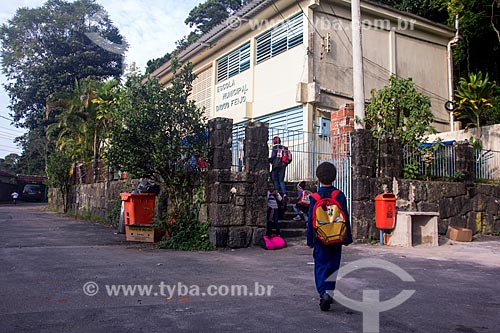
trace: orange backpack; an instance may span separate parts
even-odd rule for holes
[[[312,219],[312,224],[313,228],[316,232],[317,238],[319,238],[323,244],[328,245],[345,242],[348,237],[346,216],[341,206],[336,199],[341,190],[334,190],[331,195],[331,197],[321,198],[318,193],[310,194],[316,201],[316,202],[313,208]]]

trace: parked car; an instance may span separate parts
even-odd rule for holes
[[[26,184],[23,189],[21,197],[24,201],[43,201],[44,199],[44,195],[45,189],[44,185],[36,184]]]

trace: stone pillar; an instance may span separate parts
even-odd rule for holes
[[[475,161],[474,156],[474,150],[472,145],[468,142],[457,142],[455,148],[455,168],[457,173],[463,173],[463,178],[465,182],[472,182],[475,177],[474,170],[475,170],[474,165]]]
[[[370,131],[363,129],[353,131],[351,136],[352,144],[352,178],[365,177],[371,178],[375,176],[375,141]]]
[[[264,123],[249,123],[245,131],[244,154],[245,152],[245,172],[231,173],[231,161],[232,123],[230,119],[217,118],[209,122],[209,142],[211,154],[206,192],[208,207],[208,217],[212,223],[209,232],[210,240],[214,246],[236,248],[247,247],[252,243],[256,244],[264,234],[264,229],[267,204],[265,195],[267,190],[267,175],[269,170],[267,141],[268,137],[268,125]]]
[[[216,118],[208,121],[209,139],[209,145],[211,160],[209,165],[209,169],[226,170],[230,170],[232,162],[231,148],[232,144],[232,119],[222,118]]]
[[[386,178],[400,178],[402,175],[402,171],[401,167],[402,161],[402,146],[399,140],[395,136],[391,135],[384,135],[380,140],[380,145],[379,150],[380,154],[379,163],[379,177]]]
[[[375,141],[370,131],[362,129],[352,131],[352,161],[351,159],[352,171],[351,181],[352,187],[352,214],[351,219],[353,238],[359,241],[366,241],[368,237],[373,231],[375,223],[375,213],[374,202],[372,197],[375,172]]]
[[[232,119],[220,118],[216,118],[208,121],[209,139],[209,156],[208,179],[206,189],[207,204],[208,206],[207,213],[208,217],[211,221],[211,226],[209,232],[210,242],[217,247],[226,247],[228,242],[229,232],[229,225],[244,225],[244,218],[232,218],[238,213],[236,209],[232,209],[232,213],[228,214],[232,207],[231,184],[229,183],[231,172],[232,157],[231,152],[232,128]]]
[[[248,184],[249,192],[246,202],[246,225],[250,226],[254,229],[252,243],[257,245],[259,240],[263,237],[266,217],[267,205],[266,195],[267,189],[267,179],[269,171],[269,163],[268,158],[269,154],[267,142],[269,133],[268,124],[259,122],[249,122],[245,130],[245,157],[246,155],[245,165],[248,175],[248,179],[251,180]]]

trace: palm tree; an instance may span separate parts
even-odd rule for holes
[[[48,136],[56,139],[56,149],[63,150],[75,161],[89,162],[93,160],[94,176],[94,183],[97,177],[97,162],[101,156],[102,143],[106,139],[107,135],[108,124],[111,120],[109,110],[115,99],[114,94],[119,81],[113,80],[104,82],[88,79],[83,79],[79,81],[75,81],[75,85],[72,92],[64,94],[60,94],[50,99],[47,105],[47,119],[50,112],[57,110],[60,113],[55,117],[56,122],[50,125],[47,130]]]
[[[458,106],[454,114],[459,119],[467,121],[465,130],[472,126],[477,127],[477,135],[479,140],[481,137],[481,120],[488,115],[488,111],[493,107],[492,103],[496,87],[496,82],[489,81],[488,72],[484,77],[481,71],[476,74],[472,73],[469,76],[469,80],[461,78],[459,82],[458,87],[455,92],[455,96],[458,100]]]

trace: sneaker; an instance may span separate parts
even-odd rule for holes
[[[300,215],[297,215],[297,216],[293,218],[293,220],[298,221],[302,219]]]
[[[320,297],[320,307],[321,311],[327,311],[329,310],[332,303],[333,303],[333,299],[327,292]]]

